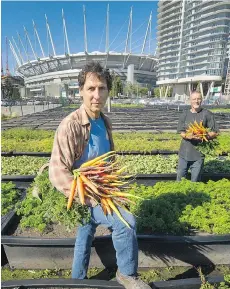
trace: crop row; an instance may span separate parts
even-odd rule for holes
[[[147,234],[157,233],[174,234],[193,234],[195,230],[217,234],[225,234],[230,233],[230,200],[229,196],[230,186],[230,181],[225,179],[216,182],[210,181],[206,184],[202,183],[193,183],[187,180],[180,182],[160,182],[153,186],[138,186],[134,183],[129,191],[129,193],[140,196],[144,199],[136,201],[130,205],[130,210],[137,218],[137,232]],[[20,224],[21,228],[31,228],[43,232],[48,229],[51,230],[54,223],[61,223],[69,230],[74,229],[83,219],[87,220],[89,216],[87,208],[76,203],[68,212],[66,208],[67,201],[65,196],[54,189],[49,181],[47,172],[45,172],[36,178],[35,182],[41,195],[42,203],[39,199],[32,197],[32,187],[28,190],[26,198],[21,202],[17,204],[17,212],[21,217]]]
[[[178,151],[180,146],[181,137],[175,133],[163,133],[159,134],[153,133],[130,132],[126,133],[117,133],[113,133],[115,148],[118,151],[138,151],[149,152],[155,150],[161,150]],[[2,133],[2,151],[12,151],[45,152],[50,152],[52,148],[54,136],[54,131],[37,130],[23,129],[10,129]],[[230,152],[230,133],[224,132],[226,133],[221,133],[218,137],[219,145],[216,149],[215,153],[220,154],[224,152]]]
[[[128,155],[124,156],[119,156],[118,158],[122,166],[125,165],[127,166],[127,172],[133,174],[151,174],[172,173],[176,173],[178,161],[178,155],[172,155],[166,156],[158,155],[154,156],[136,155]],[[20,156],[16,157],[2,157],[1,169],[3,175],[36,175],[40,167],[44,164],[49,161],[49,158],[25,156]],[[227,157],[219,159],[218,157],[206,157],[205,161],[204,172],[207,173],[230,173],[230,153]]]

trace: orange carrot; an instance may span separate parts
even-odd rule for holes
[[[77,184],[76,178],[74,178],[71,185],[71,188],[68,200],[67,206],[67,210],[69,210],[71,208],[74,197]]]

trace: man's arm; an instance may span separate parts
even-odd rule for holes
[[[73,128],[72,128],[70,123],[64,125],[62,124],[59,126],[55,134],[53,148],[49,168],[49,176],[50,180],[54,187],[68,197],[71,189],[71,184],[73,180],[72,167],[75,160],[75,151],[76,151],[74,139],[75,136],[73,132]]]
[[[219,133],[219,129],[217,124],[215,118],[214,114],[212,112],[208,111],[207,122],[207,127],[212,131],[208,132],[207,137],[210,141],[211,140],[217,137]]]

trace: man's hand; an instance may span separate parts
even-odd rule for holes
[[[90,207],[95,207],[97,204],[94,200],[88,197],[85,197],[85,204]]]
[[[187,140],[192,140],[193,139],[200,140],[200,138],[199,137],[194,135],[194,134],[191,133],[187,134],[184,132],[181,133],[182,138],[186,139]]]
[[[211,140],[217,137],[218,133],[214,132],[208,132],[207,137],[208,140]]]

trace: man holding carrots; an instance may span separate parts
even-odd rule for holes
[[[108,95],[112,85],[112,79],[108,70],[103,68],[99,63],[92,62],[85,65],[79,74],[78,79],[80,90],[80,94],[83,100],[82,106],[62,120],[55,134],[54,143],[49,168],[49,175],[51,183],[60,191],[69,197],[73,178],[72,170],[78,168],[87,161],[104,154],[114,149],[110,121],[101,111],[107,101]],[[118,269],[116,276],[118,282],[128,289],[149,289],[151,288],[137,277],[138,257],[138,247],[136,235],[136,231],[135,218],[120,207],[119,210],[123,217],[129,224],[131,229],[126,226],[119,218],[116,214],[105,216],[100,205],[98,205],[91,199],[85,199],[86,206],[88,205],[91,216],[91,220],[78,228],[74,252],[74,256],[72,270],[72,278],[81,279],[87,278],[87,273],[89,262],[92,243],[97,225],[103,225],[112,228],[112,238],[116,253]]]
[[[192,133],[187,133],[186,131],[191,124],[198,123],[202,123],[203,128],[208,128],[211,130],[207,134],[205,139],[210,140],[215,139],[218,134],[218,130],[217,125],[215,121],[214,115],[208,110],[202,108],[201,106],[202,100],[201,92],[193,91],[190,96],[191,110],[185,110],[181,115],[178,123],[178,127],[177,132],[181,134],[182,139],[181,144],[179,151],[179,159],[177,175],[177,181],[180,181],[182,177],[186,177],[189,167],[191,171],[191,181],[196,182],[201,180],[201,174],[204,162],[204,155],[198,151],[197,146],[201,141],[200,137],[199,137]]]

